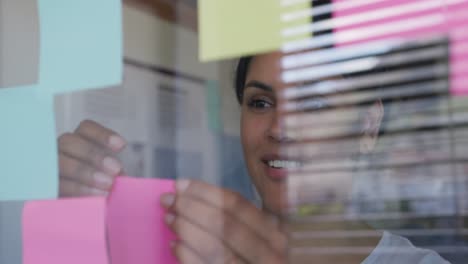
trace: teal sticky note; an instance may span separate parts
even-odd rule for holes
[[[37,86],[23,86],[25,87],[6,88],[0,89],[0,118],[2,126],[0,130],[0,161],[1,165],[0,176],[0,200],[27,200],[32,199],[55,198],[58,192],[58,173],[57,150],[53,109],[53,97],[42,94]]]
[[[208,122],[209,128],[213,131],[220,131],[222,128],[220,113],[220,104],[221,106],[220,97],[219,86],[217,81],[207,81],[205,85],[206,103],[206,109],[208,118]]]
[[[43,89],[54,94],[85,89],[100,88],[120,84],[122,77],[122,17],[121,0],[39,0],[38,5],[40,21],[41,40],[39,82]]]
[[[0,89],[0,120],[2,127],[0,134],[0,159],[2,168],[0,176],[0,200],[28,200],[56,198],[58,194],[58,162],[53,105],[54,94],[86,89],[99,88],[120,84],[122,77],[122,33],[121,0],[79,0],[39,0],[38,4],[40,23],[40,52],[39,81],[37,85]]]

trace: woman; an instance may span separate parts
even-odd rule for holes
[[[283,115],[279,109],[283,102],[279,95],[286,86],[281,80],[281,53],[269,53],[241,60],[237,71],[236,86],[237,97],[241,106],[241,136],[244,156],[249,174],[262,200],[262,208],[258,208],[235,192],[197,181],[178,180],[176,184],[176,195],[168,194],[162,197],[161,203],[170,210],[165,220],[181,240],[174,243],[174,252],[181,263],[287,263],[287,251],[288,241],[282,217],[289,206],[285,196],[287,189],[286,182],[288,169],[297,166],[298,161],[281,155],[280,150],[283,146],[296,142],[294,138],[287,137],[281,123]],[[114,132],[91,121],[83,121],[75,132],[62,135],[59,139],[60,161],[60,196],[104,195],[108,193],[116,176],[122,173],[124,168],[113,156],[124,148],[126,141]],[[377,102],[369,107],[369,114],[363,127],[378,127],[383,114],[382,102]],[[422,252],[414,248],[412,258],[407,263],[444,263],[440,257],[430,252]],[[371,242],[376,247],[378,243],[393,241],[403,247],[413,248],[409,242],[387,234],[386,241],[378,239]],[[376,141],[377,134],[364,130],[362,140],[363,146],[372,146],[369,142]],[[364,263],[384,263],[373,253]],[[315,260],[321,263],[332,263],[322,259],[310,259],[309,263]],[[365,259],[355,259],[356,263],[360,263]],[[406,263],[395,258],[396,263]]]

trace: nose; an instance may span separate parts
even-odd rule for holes
[[[283,115],[277,111],[275,111],[275,113],[272,118],[271,121],[269,128],[267,131],[267,135],[268,139],[277,143],[288,143],[293,141],[293,139],[292,138],[287,136],[286,130],[284,125],[282,121],[283,121]]]

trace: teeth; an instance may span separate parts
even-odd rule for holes
[[[270,167],[282,169],[295,169],[301,167],[301,163],[297,161],[283,160],[272,160],[267,162]]]

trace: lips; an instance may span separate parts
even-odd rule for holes
[[[286,179],[289,171],[296,170],[302,166],[302,162],[300,160],[289,157],[286,157],[275,154],[269,154],[262,157],[262,162],[265,166],[266,173],[268,177],[275,181],[282,181]]]

